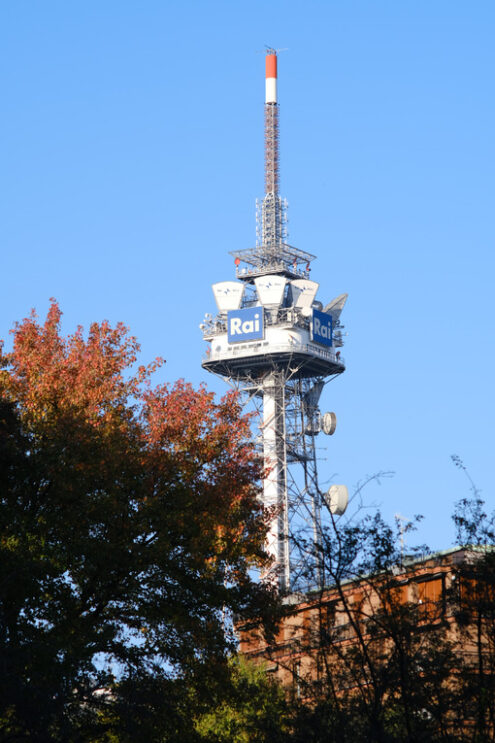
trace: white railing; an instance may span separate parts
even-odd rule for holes
[[[212,350],[211,353],[207,354],[202,358],[207,361],[227,360],[233,358],[257,355],[269,355],[279,353],[303,353],[325,359],[339,365],[345,366],[344,359],[333,352],[328,351],[313,344],[288,343],[282,344],[269,344],[265,343],[231,345],[226,350],[216,351]]]

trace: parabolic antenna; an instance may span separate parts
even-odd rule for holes
[[[335,298],[325,306],[323,311],[328,314],[330,314],[335,322],[339,320],[340,316],[348,297],[348,293],[345,293],[340,295]]]
[[[348,488],[344,485],[332,485],[324,496],[324,500],[331,514],[339,516],[343,514],[347,507],[349,499],[348,494]]]
[[[337,418],[335,412],[327,412],[322,415],[321,421],[321,425],[323,432],[327,435],[333,435],[336,429],[337,422]]]

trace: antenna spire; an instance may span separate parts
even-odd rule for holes
[[[265,186],[263,199],[256,200],[256,247],[252,249],[231,251],[236,263],[238,277],[244,279],[273,274],[282,275],[289,279],[309,279],[310,262],[316,257],[288,244],[287,215],[287,201],[280,196],[279,189],[279,111],[277,86],[278,80],[278,54],[285,49],[276,49],[267,46],[265,52],[264,152],[265,160],[264,174]],[[238,267],[242,261],[253,267],[248,269]]]
[[[286,205],[279,196],[279,138],[277,88],[277,51],[268,47],[265,59],[265,104],[264,108],[265,130],[265,194],[262,205],[261,214],[262,231],[261,238],[261,248],[266,255],[273,256],[281,253],[283,245],[286,239]]]
[[[268,49],[265,59],[265,106],[264,110],[265,118],[265,196],[270,193],[276,196],[278,195],[279,177],[279,146],[277,87],[277,56],[274,50]]]

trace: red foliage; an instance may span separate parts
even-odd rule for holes
[[[104,651],[115,654],[144,652],[140,645],[126,645],[125,638],[147,626],[146,642],[171,663],[177,662],[181,651],[187,655],[207,646],[213,636],[218,646],[222,623],[218,621],[224,606],[238,612],[249,607],[259,615],[263,589],[252,584],[249,570],[256,563],[262,566],[267,558],[263,548],[267,520],[259,501],[260,469],[250,438],[249,423],[233,393],[218,401],[203,387],[196,389],[183,381],[152,387],[151,376],[162,363],[161,358],[134,371],[139,345],[124,325],[92,324],[86,339],[81,328],[65,338],[61,333],[61,311],[53,299],[45,322],[40,324],[34,312],[13,329],[13,347],[11,353],[0,352],[0,402],[14,412],[21,433],[13,438],[24,449],[10,468],[1,513],[2,538],[11,562],[26,564],[26,555],[36,563],[35,575],[41,575],[32,627],[55,625],[65,617],[97,617],[92,640],[96,652],[103,652],[98,640],[106,615],[109,625]],[[53,599],[45,600],[47,575],[53,583]],[[26,597],[19,596],[19,607],[26,605]]]

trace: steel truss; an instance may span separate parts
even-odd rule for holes
[[[253,431],[257,449],[264,462],[263,501],[265,508],[275,508],[276,516],[271,527],[267,549],[274,557],[273,567],[261,578],[276,585],[282,594],[302,592],[324,585],[323,567],[319,564],[318,555],[321,542],[321,513],[323,505],[323,495],[319,485],[317,461],[316,437],[320,430],[320,413],[318,405],[323,386],[338,374],[325,379],[318,376],[304,377],[304,364],[290,364],[281,369],[274,360],[273,367],[261,376],[240,375],[221,378],[237,390],[244,408],[253,412]]]

